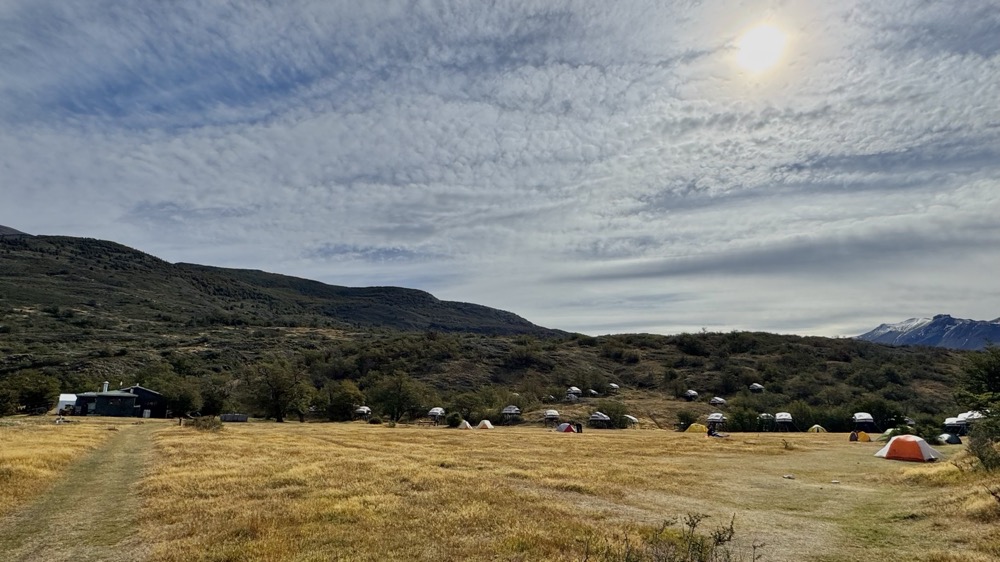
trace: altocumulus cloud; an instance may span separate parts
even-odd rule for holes
[[[586,333],[750,329],[830,335],[856,334],[884,321],[944,312],[978,319],[1000,316],[1000,299],[988,285],[1000,275],[1000,105],[1000,4],[906,1],[834,3],[617,2],[373,3],[315,1],[141,3],[16,0],[0,3],[0,223],[26,231],[109,238],[175,261],[257,268],[348,285],[401,285],[510,310],[544,325]],[[788,48],[777,68],[759,75],[746,75],[733,62],[735,41],[746,29],[766,21],[788,33]]]

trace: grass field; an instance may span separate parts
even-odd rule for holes
[[[601,548],[638,545],[666,520],[704,513],[703,533],[735,519],[735,550],[748,558],[751,544],[763,544],[763,560],[867,561],[872,560],[986,561],[1000,558],[1000,505],[984,487],[1000,488],[1000,482],[950,462],[922,466],[873,458],[879,444],[850,443],[840,434],[732,434],[727,440],[655,430],[587,431],[583,434],[558,434],[535,427],[463,431],[440,428],[351,424],[250,424],[231,424],[216,434],[168,425],[122,429],[152,440],[150,457],[134,491],[141,506],[134,523],[143,547],[122,560],[184,561],[473,560],[585,560],[599,560]],[[962,456],[961,446],[939,448],[951,459]]]
[[[86,455],[112,435],[107,429],[114,426],[101,423],[70,423],[56,426],[51,417],[19,418],[0,418],[0,516],[6,515],[44,490],[63,474],[69,465]]]

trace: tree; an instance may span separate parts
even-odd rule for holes
[[[356,384],[348,379],[341,381],[331,381],[326,384],[321,393],[325,403],[326,416],[332,421],[348,421],[352,419],[356,408],[364,403],[364,396]]]
[[[962,391],[958,399],[973,408],[983,410],[988,409],[990,405],[997,405],[1000,401],[1000,347],[993,345],[988,345],[985,350],[969,355],[963,368],[965,376]]]
[[[373,386],[368,393],[371,404],[393,421],[397,421],[402,418],[404,414],[416,411],[422,408],[426,389],[402,371],[395,371],[390,375],[383,375]]]
[[[971,354],[966,361],[963,369],[965,376],[962,389],[956,394],[959,401],[983,413],[987,418],[978,420],[972,425],[967,450],[980,461],[984,468],[991,471],[1000,470],[1000,347],[989,345],[984,351]]]
[[[272,417],[279,423],[284,422],[286,414],[291,411],[299,414],[301,419],[308,407],[309,400],[315,390],[309,382],[307,372],[294,366],[288,359],[275,357],[268,360],[254,363],[244,367],[243,376],[252,402],[264,410],[268,417]]]

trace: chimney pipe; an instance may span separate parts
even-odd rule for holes
[[[108,381],[104,381],[102,387],[102,391],[100,392],[104,393],[108,392],[109,383]]]

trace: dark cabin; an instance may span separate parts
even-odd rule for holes
[[[137,385],[135,385],[121,390],[136,395],[135,406],[135,411],[132,415],[145,418],[167,418],[167,413],[166,402],[162,394],[147,388]]]
[[[89,392],[78,394],[74,409],[77,415],[87,415],[129,417],[134,416],[137,396],[129,392],[117,391],[103,391],[101,392]]]

